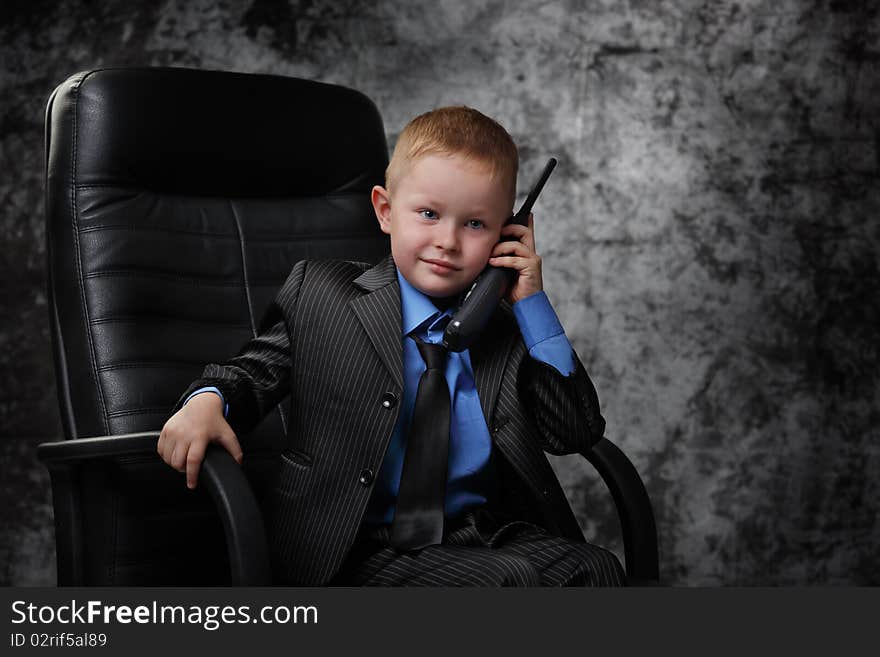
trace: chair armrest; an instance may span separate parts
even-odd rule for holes
[[[589,451],[581,453],[596,469],[609,489],[617,509],[624,543],[627,577],[630,585],[656,585],[659,581],[659,564],[656,526],[650,498],[636,469],[624,453],[607,438],[603,438]]]
[[[248,481],[238,464],[228,452],[218,445],[210,445],[200,471],[200,483],[211,496],[222,522],[228,547],[232,584],[244,586],[270,585],[269,553],[261,511]],[[126,456],[153,457],[160,461],[156,448],[159,432],[140,433],[77,439],[40,444],[37,451],[38,457],[53,473],[68,470],[82,462],[98,459],[113,459]]]

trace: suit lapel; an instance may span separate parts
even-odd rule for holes
[[[403,384],[402,374],[403,364],[401,329],[402,322],[401,313],[400,289],[394,262],[390,255],[354,280],[354,284],[367,293],[350,301],[350,305],[386,367],[402,390]]]
[[[484,335],[469,349],[476,387],[485,419],[491,430],[493,424],[493,413],[501,386],[511,350],[516,338],[516,333],[511,330],[510,319],[506,311],[507,304],[502,301],[502,306],[493,315],[484,331]]]

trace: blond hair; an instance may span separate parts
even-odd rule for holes
[[[417,116],[408,123],[399,136],[386,172],[386,188],[391,194],[395,184],[418,158],[431,154],[459,155],[476,160],[487,167],[491,175],[508,186],[512,206],[514,200],[518,167],[518,150],[507,130],[494,120],[474,109],[464,106],[450,106],[435,109]]]

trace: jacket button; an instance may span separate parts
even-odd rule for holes
[[[389,409],[393,407],[397,403],[398,397],[395,393],[391,392],[386,392],[383,396],[381,404],[384,408]]]
[[[369,469],[363,469],[360,474],[359,479],[359,483],[364,486],[368,486],[372,483],[374,476],[373,471]]]

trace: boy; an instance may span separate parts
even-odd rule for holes
[[[269,530],[276,566],[287,583],[302,585],[617,585],[625,580],[619,563],[611,553],[586,543],[543,451],[559,454],[586,450],[603,435],[604,426],[594,389],[542,291],[541,261],[535,250],[532,217],[528,226],[503,226],[513,209],[518,162],[517,149],[505,128],[473,109],[449,106],[415,117],[400,135],[386,173],[386,187],[375,186],[370,197],[382,231],[391,236],[391,255],[374,267],[348,262],[301,262],[296,265],[263,320],[262,331],[225,365],[207,365],[202,378],[190,385],[159,437],[158,452],[169,465],[186,474],[188,487],[194,487],[207,444],[216,440],[240,462],[243,455],[235,434],[246,433],[287,394],[292,396],[286,449],[282,452]],[[485,264],[516,269],[517,278],[479,340],[469,349],[428,366],[446,322]],[[438,507],[410,492],[425,487],[439,461],[442,469]],[[415,457],[418,436],[433,431],[430,456]],[[421,402],[423,379],[429,379],[427,388],[446,385],[432,403]]]

